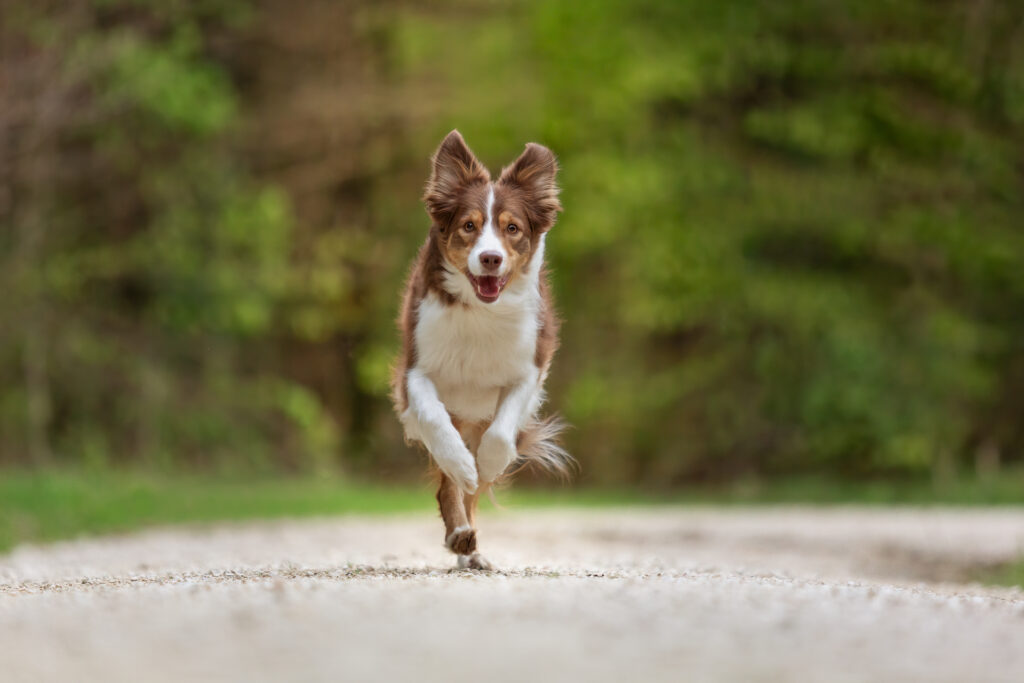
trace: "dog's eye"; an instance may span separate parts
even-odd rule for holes
[[[518,226],[514,224],[510,223],[507,227],[506,229],[509,233],[513,234],[517,232],[518,230]]]
[[[475,224],[471,221],[464,223],[464,228],[467,232],[471,232],[475,230]]]

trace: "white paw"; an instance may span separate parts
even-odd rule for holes
[[[478,487],[478,474],[471,458],[468,463],[459,462],[458,467],[446,472],[447,475],[454,480],[458,487],[466,493],[471,494],[475,493]]]
[[[514,439],[502,434],[488,430],[484,434],[481,440],[477,455],[477,460],[479,468],[480,479],[485,482],[493,482],[517,457]]]
[[[484,571],[493,571],[495,567],[478,552],[474,552],[471,554],[467,554],[458,555],[457,562],[458,569],[468,569]]]
[[[476,466],[472,456],[468,449],[460,441],[449,448],[439,449],[437,453],[432,453],[435,461],[441,470],[456,483],[459,488],[469,494],[475,493],[478,486],[478,476]]]

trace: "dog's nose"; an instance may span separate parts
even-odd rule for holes
[[[500,266],[503,260],[503,257],[499,252],[491,251],[481,253],[479,258],[482,267],[487,270],[497,270]]]

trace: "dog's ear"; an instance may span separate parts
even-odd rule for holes
[[[452,130],[444,139],[432,158],[432,174],[427,183],[423,200],[432,219],[442,230],[446,228],[458,206],[459,194],[464,188],[479,183],[489,182],[490,176],[487,170],[475,157],[457,130]]]
[[[547,147],[534,143],[528,143],[523,153],[510,165],[503,169],[498,182],[507,186],[517,187],[524,193],[531,226],[537,231],[545,231],[551,228],[555,221],[556,213],[562,209],[558,196],[559,190],[555,182],[555,177],[558,167],[555,155]]]

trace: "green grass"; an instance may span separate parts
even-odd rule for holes
[[[1024,505],[1024,471],[1010,471],[1000,478],[986,481],[977,479],[962,479],[939,485],[926,480],[902,481],[844,481],[831,478],[811,477],[797,477],[773,480],[748,479],[717,486],[691,486],[672,491],[648,491],[637,489],[610,490],[568,487],[557,489],[514,488],[499,494],[500,501],[520,505],[540,505],[563,504],[578,506],[685,504],[742,505],[752,504],[875,505]]]
[[[427,488],[358,486],[335,480],[292,479],[248,481],[229,481],[180,476],[162,477],[117,472],[83,473],[68,471],[51,471],[39,473],[0,471],[0,552],[20,542],[53,540],[81,535],[120,532],[158,524],[191,523],[262,518],[428,511],[433,508],[433,499]]]
[[[23,542],[47,541],[84,535],[123,532],[154,525],[290,517],[417,512],[434,515],[435,503],[430,483],[390,485],[359,483],[341,479],[281,478],[246,481],[188,476],[158,476],[134,472],[57,470],[40,471],[0,470],[0,552]],[[1018,473],[992,482],[964,481],[937,488],[928,483],[852,483],[821,479],[793,479],[769,482],[745,481],[722,487],[692,487],[672,492],[654,492],[635,489],[610,490],[572,487],[541,489],[520,486],[498,492],[498,501],[505,508],[563,505],[591,507],[680,504],[949,504],[972,505],[1024,503],[1024,475]]]
[[[979,573],[975,578],[980,582],[992,585],[1024,588],[1024,557],[1021,557],[1016,560],[992,569],[989,569]]]

